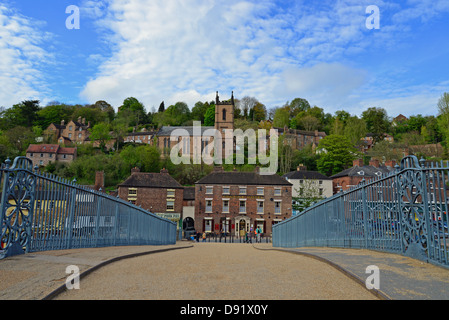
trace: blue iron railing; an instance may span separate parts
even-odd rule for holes
[[[0,199],[1,238],[0,258],[27,252],[79,248],[137,245],[163,245],[176,243],[176,224],[125,201],[78,185],[73,182],[49,174],[37,172],[37,168],[33,168],[30,160],[24,157],[17,157],[11,167],[10,159],[0,167],[0,177],[1,195]]]
[[[361,248],[397,253],[449,267],[448,205],[449,201],[449,166],[447,162],[427,163],[423,160],[419,161],[415,156],[408,156],[391,173],[368,182],[364,181],[347,191],[339,193],[310,207],[297,216],[277,224],[273,228],[273,247],[328,247]]]

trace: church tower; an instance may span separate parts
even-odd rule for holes
[[[219,97],[218,90],[216,94],[215,109],[215,129],[219,130],[223,133],[223,129],[234,129],[234,107],[235,109],[234,101],[234,97],[233,92],[230,100],[226,101],[220,101]]]
[[[219,97],[218,90],[216,94],[215,109],[215,128],[221,133],[222,137],[222,157],[225,158],[227,154],[233,154],[234,148],[234,138],[230,139],[227,141],[225,132],[224,130],[228,129],[234,130],[234,108],[235,108],[233,91],[230,100],[224,101],[220,101]],[[227,146],[228,150],[225,150]]]

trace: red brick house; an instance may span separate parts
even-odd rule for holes
[[[285,179],[277,175],[261,175],[257,172],[226,172],[221,168],[216,168],[212,173],[198,181],[195,186],[195,228],[197,232],[216,233],[230,233],[236,236],[244,236],[246,232],[260,228],[264,234],[271,235],[273,225],[292,216],[292,184]]]
[[[334,194],[339,192],[348,190],[352,187],[357,185],[364,179],[367,181],[372,179],[381,177],[382,175],[387,174],[392,170],[396,164],[394,161],[388,161],[383,165],[380,164],[379,160],[371,160],[369,165],[364,165],[363,159],[358,159],[353,161],[353,167],[347,169],[337,174],[330,177],[332,179],[333,189]]]
[[[180,220],[182,215],[183,201],[183,187],[173,178],[169,175],[168,171],[164,169],[159,173],[143,173],[135,167],[132,171],[131,176],[122,183],[118,185],[118,196],[122,199],[142,207],[144,209],[175,222],[180,226]]]
[[[45,166],[52,162],[60,161],[61,162],[69,163],[76,159],[77,155],[77,148],[63,148],[56,144],[30,144],[26,152],[26,157],[33,161],[33,166]]]

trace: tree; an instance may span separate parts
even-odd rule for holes
[[[290,115],[288,107],[281,107],[283,108],[278,108],[275,112],[273,122],[273,127],[282,128],[284,128],[284,126],[288,126],[290,123]]]
[[[207,110],[205,114],[204,121],[204,125],[207,126],[214,126],[215,124],[215,104],[212,104]]]
[[[158,112],[164,112],[165,110],[165,105],[164,101],[162,101],[159,107]]]
[[[17,126],[21,126],[31,128],[39,118],[38,112],[42,109],[39,105],[40,102],[37,100],[26,100],[10,108],[3,111],[1,116],[5,119],[4,123],[7,127],[2,129],[9,129]]]
[[[373,108],[369,108],[362,113],[362,117],[366,122],[368,132],[372,133],[373,137],[374,143],[376,143],[384,139],[384,134],[388,132],[389,126],[389,120],[385,109],[381,108],[371,107]]]
[[[245,118],[249,116],[249,113],[252,108],[258,103],[258,100],[254,97],[245,96],[245,97],[240,100],[240,104],[239,104],[241,111],[242,109],[243,117],[245,117]]]
[[[368,133],[365,120],[361,119],[356,116],[352,117],[351,117],[347,120],[346,125],[344,129],[344,135],[350,142],[352,146],[359,146],[361,142],[361,139],[366,136],[367,132]]]
[[[449,93],[444,93],[440,99],[439,100],[437,106],[438,106],[439,114],[437,118],[438,122],[438,126],[442,136],[444,144],[446,148],[449,148]]]
[[[249,115],[249,119],[253,121],[259,122],[265,120],[267,115],[267,111],[265,105],[259,102],[257,102],[250,110]]]
[[[90,133],[90,139],[99,141],[101,150],[105,151],[104,150],[107,141],[111,140],[111,136],[109,133],[109,127],[110,126],[105,123],[99,123],[94,126],[94,127],[89,129]]]
[[[330,135],[322,139],[318,145],[316,149],[320,152],[320,156],[317,162],[317,167],[320,172],[328,176],[330,176],[338,173],[350,166],[352,162],[356,157],[356,150],[351,144],[349,140],[343,136],[339,135]]]
[[[191,115],[192,119],[197,121],[201,121],[201,123],[204,123],[205,114],[209,107],[210,107],[208,102],[205,103],[198,101],[192,109]]]
[[[124,112],[126,117],[131,117],[130,125],[133,126],[137,126],[142,123],[146,123],[146,111],[144,105],[134,97],[129,97],[124,100],[123,104],[120,108],[119,106],[118,114],[116,115],[121,116]]]

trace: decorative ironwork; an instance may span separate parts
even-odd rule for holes
[[[1,238],[2,246],[5,256],[12,251],[19,252],[24,249],[27,250],[30,240],[31,228],[33,215],[32,211],[34,204],[36,179],[32,172],[32,161],[23,157],[19,157],[14,160],[12,167],[8,167],[11,161],[7,160],[4,174],[1,207]]]
[[[9,256],[28,252],[63,249],[128,245],[161,245],[172,244],[176,242],[176,224],[121,199],[77,185],[74,181],[70,181],[45,173],[38,172],[37,168],[33,171],[31,160],[24,157],[17,157],[11,167],[9,158],[0,168],[0,183],[2,187],[0,201],[1,236],[0,259]]]
[[[365,248],[402,254],[422,260],[449,267],[449,234],[448,230],[449,214],[449,162],[428,163],[413,156],[408,156],[388,175],[363,182],[347,191],[339,193],[314,205],[298,215],[273,226],[273,246],[278,247],[331,246],[354,248]]]
[[[428,238],[427,221],[427,217],[425,213],[425,206],[428,206],[424,201],[426,190],[424,189],[425,183],[424,173],[416,158],[412,157],[407,157],[402,160],[401,165],[402,172],[398,174],[398,184],[399,204],[401,216],[402,235],[402,239],[406,255],[421,259],[426,259],[427,255]]]

